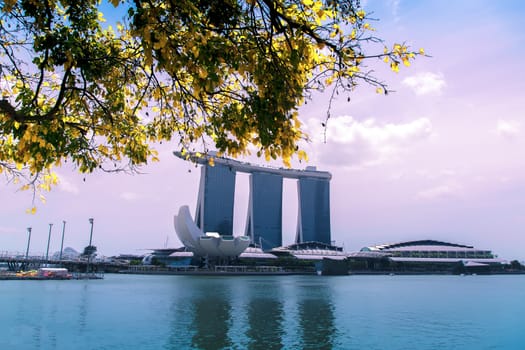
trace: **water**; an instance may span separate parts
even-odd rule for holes
[[[104,280],[78,281],[0,281],[0,349],[128,349],[418,349],[525,349],[525,276],[351,276],[329,277],[312,276],[222,277],[106,275]]]

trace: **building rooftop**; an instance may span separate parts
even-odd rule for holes
[[[469,245],[458,244],[433,240],[419,240],[390,244],[377,245],[362,248],[360,253],[374,254],[381,253],[390,255],[392,261],[409,261],[432,262],[447,262],[477,259],[487,259],[495,263],[495,257],[490,250],[481,250]],[[356,255],[355,257],[365,257]]]
[[[304,260],[321,260],[324,258],[339,260],[345,259],[348,255],[341,249],[343,248],[320,242],[303,242],[275,248],[270,251],[273,254],[281,256],[289,256]]]
[[[407,262],[438,263],[451,263],[463,261],[466,265],[467,263],[488,264],[498,264],[505,263],[507,260],[496,258],[470,258],[466,259],[458,258],[428,258],[406,257],[389,257],[390,260],[396,262]]]
[[[433,250],[451,250],[454,248],[469,249],[473,249],[473,246],[452,243],[434,240],[418,240],[414,241],[401,242],[390,244],[386,244],[371,246],[361,249],[361,251],[372,251],[395,250],[393,249],[399,250],[403,249],[408,250],[414,250],[419,249],[416,247],[426,247],[423,249],[428,250],[431,248]]]
[[[216,156],[216,152],[209,152],[208,154],[204,154],[193,152],[188,152],[183,155],[182,152],[174,151],[173,154],[179,158],[186,160],[189,160],[198,164],[209,164],[210,158],[213,158],[213,163],[218,164],[226,165],[231,167],[237,171],[249,173],[258,172],[272,173],[275,174],[280,175],[286,178],[294,178],[296,179],[304,177],[325,179],[330,180],[332,176],[329,172],[316,170],[316,167],[312,166],[307,166],[305,170],[286,168],[279,168],[267,166],[255,165],[247,162],[243,162],[228,158]]]

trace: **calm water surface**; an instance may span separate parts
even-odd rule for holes
[[[525,349],[525,276],[352,276],[330,277],[307,276],[267,277],[217,277],[106,275],[104,280],[80,281],[0,281],[0,349],[127,349],[411,349]]]

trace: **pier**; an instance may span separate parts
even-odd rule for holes
[[[36,270],[39,268],[49,266],[58,266],[66,268],[72,273],[81,273],[90,272],[94,273],[117,272],[123,268],[122,263],[115,263],[89,260],[86,258],[80,258],[75,260],[55,259],[50,258],[46,259],[45,256],[24,256],[17,253],[0,252],[0,263],[6,265],[8,271],[13,272]]]
[[[132,274],[168,275],[200,275],[221,276],[264,275],[314,275],[316,271],[293,271],[287,270],[280,266],[259,266],[237,265],[217,265],[212,268],[200,268],[195,265],[162,267],[156,266],[140,265],[142,266],[130,266],[128,269],[119,271],[119,273]]]

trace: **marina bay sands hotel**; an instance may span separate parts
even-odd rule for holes
[[[217,157],[213,154],[198,156],[190,153],[189,157],[192,161],[202,165],[198,198],[195,219],[197,226],[204,232],[215,232],[225,236],[233,236],[233,221],[236,172],[250,173],[249,184],[249,200],[245,235],[249,237],[252,243],[260,244],[263,251],[282,246],[282,214],[283,192],[283,178],[297,179],[298,207],[298,217],[295,243],[316,242],[331,244],[330,218],[330,187],[331,173],[322,171],[317,171],[315,167],[308,167],[304,170],[264,167],[221,157]],[[178,158],[188,159],[179,152],[173,152]],[[214,166],[209,164],[209,157],[213,157]]]

